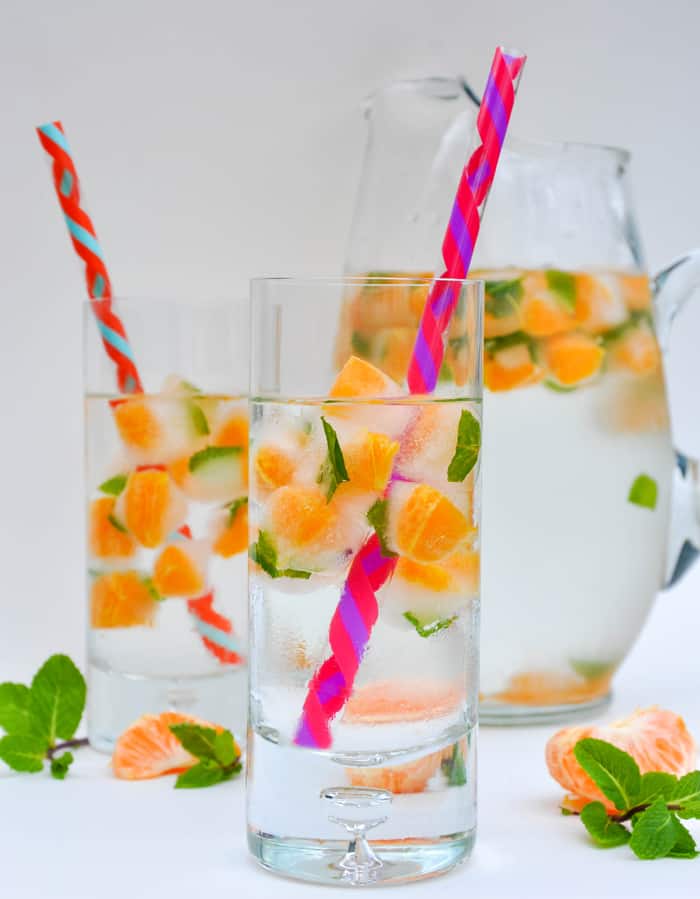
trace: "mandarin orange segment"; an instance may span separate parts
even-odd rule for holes
[[[449,572],[442,565],[416,562],[405,557],[400,557],[397,563],[394,577],[401,579],[432,592],[447,592],[453,584]]]
[[[499,702],[530,706],[545,706],[586,702],[607,694],[612,674],[608,672],[598,677],[584,678],[571,675],[563,675],[546,671],[532,671],[518,673],[512,677],[506,689],[488,698]]]
[[[604,350],[593,337],[580,333],[573,333],[552,337],[544,343],[544,357],[549,371],[558,382],[566,387],[576,385],[593,377],[601,368],[605,354]]]
[[[427,484],[421,484],[406,490],[399,486],[393,491],[399,504],[394,526],[396,547],[400,553],[418,562],[434,562],[442,560],[468,539],[475,532],[464,515],[442,492]]]
[[[399,765],[384,767],[345,768],[351,785],[361,787],[388,790],[395,794],[412,794],[424,792],[429,781],[440,769],[443,755],[442,750],[427,755],[417,760]]]
[[[291,483],[296,469],[296,461],[290,452],[283,448],[268,444],[260,447],[254,457],[253,468],[258,488],[264,491],[273,490]]]
[[[121,530],[115,525],[114,510],[116,499],[112,497],[101,497],[91,502],[89,513],[89,550],[94,557],[105,559],[123,559],[133,556],[137,547],[134,538],[129,534]]]
[[[405,679],[401,681],[393,680],[378,681],[367,686],[356,688],[353,692],[345,707],[342,721],[347,724],[382,724],[415,722],[448,715],[458,709],[464,698],[464,689],[447,682],[433,681],[422,679]]]
[[[612,361],[618,366],[638,375],[652,373],[660,367],[660,351],[655,336],[648,327],[640,327],[626,334],[618,341],[614,345],[611,351]]]
[[[606,726],[571,727],[560,730],[548,741],[545,752],[546,763],[551,775],[573,797],[567,797],[567,805],[577,806],[577,799],[602,802],[610,812],[615,810],[613,803],[605,797],[577,761],[574,754],[574,747],[579,740],[589,737],[607,741],[633,756],[643,774],[652,771],[663,771],[679,777],[695,769],[697,750],[695,742],[681,717],[668,710],[653,706],[635,712],[628,717]]]
[[[90,620],[92,628],[116,628],[152,625],[157,603],[152,591],[138,572],[132,571],[106,573],[96,578],[92,586],[90,597]]]
[[[648,277],[644,274],[619,274],[618,278],[624,300],[628,309],[632,311],[639,311],[648,309],[651,305],[651,291]]]
[[[185,597],[195,596],[203,591],[205,584],[205,579],[191,552],[186,548],[177,544],[171,544],[162,550],[155,562],[153,574],[153,582],[158,593],[164,596]]]
[[[186,513],[184,505],[176,502],[172,485],[168,472],[158,469],[147,469],[134,472],[130,476],[123,495],[123,504],[124,520],[127,528],[136,538],[141,545],[147,548],[155,548],[164,541],[170,531],[180,525]]]
[[[514,313],[504,317],[496,317],[486,313],[484,315],[484,337],[488,339],[507,335],[517,331],[521,330],[522,326],[521,318],[519,313]]]
[[[217,429],[214,435],[213,445],[218,446],[233,446],[248,447],[248,419],[246,415],[240,411],[236,411],[226,418]]]
[[[368,432],[362,440],[348,444],[344,450],[344,458],[350,482],[353,486],[370,491],[381,492],[386,488],[391,474],[394,459],[399,448],[399,443],[380,433]]]
[[[181,773],[197,763],[198,759],[185,750],[170,729],[171,725],[190,723],[222,732],[223,728],[194,717],[176,712],[165,712],[158,715],[144,715],[131,725],[117,740],[112,757],[112,768],[118,778],[130,780],[149,779],[164,775]]]
[[[621,294],[620,286],[617,279],[609,275],[595,275],[588,273],[581,273],[575,276],[576,290],[576,300],[575,317],[580,326],[590,333],[596,334],[621,324],[627,316],[627,310]]]
[[[538,382],[543,376],[543,369],[532,360],[529,350],[525,344],[520,344],[498,351],[494,356],[487,356],[484,363],[484,381],[488,389],[494,392],[506,391]]]
[[[215,537],[213,547],[214,553],[224,558],[229,558],[248,549],[248,502],[242,502],[234,509],[233,514],[227,513],[223,527]]]
[[[363,397],[376,397],[397,395],[400,391],[397,384],[382,371],[370,363],[355,356],[351,356],[338,374],[329,392],[330,397],[336,399]]]
[[[534,337],[546,337],[571,330],[575,325],[573,318],[554,299],[533,297],[524,299],[522,306],[522,329]]]
[[[121,438],[128,447],[144,451],[156,449],[163,437],[162,428],[157,417],[146,401],[139,399],[130,399],[119,403],[113,410],[114,419]]]
[[[337,514],[334,506],[328,504],[325,496],[317,487],[285,486],[274,492],[269,502],[269,511],[273,533],[293,546],[301,547],[310,544],[335,525]]]

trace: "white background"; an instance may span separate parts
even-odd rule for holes
[[[59,117],[65,126],[118,293],[191,296],[242,293],[251,275],[277,273],[334,274],[341,268],[365,136],[359,103],[375,86],[397,77],[463,73],[480,89],[496,43],[520,47],[530,54],[512,127],[523,136],[620,144],[633,151],[632,179],[641,228],[651,270],[700,241],[699,115],[697,111],[700,5],[694,0],[479,0],[315,0],[238,2],[229,0],[3,0],[0,10],[0,378],[4,407],[0,460],[2,511],[0,522],[0,678],[26,678],[48,654],[61,649],[83,660],[80,305],[84,287],[57,209],[48,171],[32,127]],[[700,624],[699,571],[678,592],[663,597],[635,653],[619,677],[620,692],[629,689],[630,702],[683,703],[682,683],[698,674],[693,634]],[[700,452],[700,424],[695,406],[700,309],[682,316],[674,344],[679,356],[670,368],[675,431],[684,450]]]

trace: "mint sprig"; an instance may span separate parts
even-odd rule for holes
[[[212,786],[236,777],[242,769],[240,750],[229,730],[218,731],[213,728],[185,723],[172,725],[170,729],[186,751],[198,759],[197,764],[178,776],[175,785],[176,789],[202,788]]]
[[[128,476],[124,474],[120,474],[108,479],[99,485],[98,489],[103,493],[113,496],[119,496],[123,491],[126,485],[128,478]]]
[[[86,685],[83,676],[68,656],[58,654],[50,657],[35,675],[30,686],[9,682],[0,684],[0,725],[7,734],[0,739],[0,759],[15,771],[33,773],[43,770],[45,761],[49,761],[51,774],[56,779],[64,779],[74,758],[72,754],[63,750],[87,745],[87,739],[74,737],[83,715],[86,696]]]
[[[258,535],[258,540],[249,548],[249,556],[255,562],[272,578],[288,577],[298,579],[307,579],[311,578],[311,572],[290,568],[278,569],[278,557],[276,547],[270,535],[262,529]]]
[[[679,779],[667,772],[658,771],[648,772],[642,775],[634,758],[606,741],[586,738],[577,742],[574,748],[575,758],[601,791],[615,806],[617,813],[608,813],[602,802],[590,802],[580,812],[581,820],[592,839],[599,847],[610,848],[627,844],[639,859],[674,858],[694,858],[699,854],[693,837],[679,818],[700,818],[700,771],[692,772]]]
[[[379,542],[382,555],[386,558],[396,558],[398,554],[391,549],[388,539],[388,500],[384,499],[378,499],[370,508],[366,515],[368,522],[374,529]]]
[[[403,616],[415,629],[419,636],[423,638],[427,638],[439,632],[448,628],[457,620],[458,616],[454,615],[450,617],[436,620],[424,625],[418,617],[409,611],[404,613]]]
[[[636,478],[630,488],[628,495],[628,502],[652,510],[656,509],[658,494],[658,489],[657,482],[650,476],[646,474],[640,474]]]
[[[449,482],[463,482],[474,467],[478,459],[481,445],[481,427],[477,418],[469,410],[463,410],[460,416],[457,439],[454,453],[448,467],[447,476]]]
[[[327,503],[331,500],[339,485],[350,480],[347,470],[342,450],[336,432],[322,415],[321,419],[327,446],[327,455],[320,468],[317,478],[317,483],[325,487]]]
[[[523,287],[520,279],[513,279],[509,280],[485,281],[485,312],[495,318],[505,318],[516,312],[523,294]]]

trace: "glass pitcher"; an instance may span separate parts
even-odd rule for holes
[[[565,143],[532,143],[512,138],[505,147],[478,241],[471,276],[486,279],[484,368],[483,535],[482,567],[483,601],[481,720],[504,724],[566,719],[590,712],[609,698],[611,678],[638,635],[657,591],[683,573],[696,557],[699,541],[696,462],[673,452],[661,355],[674,315],[700,283],[700,250],[686,255],[651,280],[646,272],[626,175],[630,155],[621,149]],[[373,95],[365,106],[369,135],[347,257],[347,269],[354,274],[420,275],[434,271],[458,178],[466,157],[478,100],[461,78],[433,78],[392,84]],[[339,358],[349,347],[403,380],[412,346],[406,335],[415,325],[387,296],[386,302],[360,309],[361,296],[347,301],[338,339]],[[445,374],[458,377],[462,347],[448,339]],[[674,468],[678,470],[685,502],[674,509],[674,537],[669,541]]]

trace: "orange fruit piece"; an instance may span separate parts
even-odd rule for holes
[[[139,399],[128,399],[118,404],[113,410],[114,419],[121,438],[128,447],[146,451],[155,449],[161,441],[163,436],[162,429],[157,417],[146,401]]]
[[[176,712],[165,712],[158,715],[147,714],[137,720],[117,739],[112,758],[112,768],[118,778],[130,780],[150,779],[164,775],[181,773],[196,764],[198,760],[184,749],[173,733],[169,729],[171,725],[186,723],[212,728],[221,733],[223,728],[194,717]]]
[[[429,781],[440,768],[443,757],[443,751],[437,751],[411,762],[387,767],[371,767],[347,768],[346,771],[351,785],[356,786],[388,790],[395,794],[412,794],[424,792]]]
[[[337,518],[337,512],[333,506],[328,504],[325,497],[317,487],[293,486],[286,486],[277,490],[270,498],[268,510],[273,534],[293,546],[299,547],[311,544],[334,526]]]
[[[576,274],[576,302],[575,317],[580,326],[590,333],[596,334],[614,327],[622,323],[627,318],[627,309],[623,299],[618,279],[611,275],[595,275],[586,273]]]
[[[95,579],[91,590],[90,601],[90,620],[92,628],[115,628],[152,625],[157,603],[152,592],[139,573],[134,571],[106,573]]]
[[[364,397],[373,397],[394,396],[400,393],[398,385],[385,373],[370,363],[356,356],[351,356],[338,374],[329,392],[330,397],[336,399]]]
[[[88,539],[90,553],[97,558],[108,559],[129,558],[136,552],[136,542],[131,535],[120,530],[113,522],[113,515],[116,499],[112,497],[102,497],[91,501],[89,515],[89,534]]]
[[[470,550],[459,550],[439,563],[421,563],[402,556],[397,563],[394,578],[398,578],[434,593],[457,591],[470,595],[478,591],[480,564],[480,555],[478,551]]]
[[[468,539],[474,532],[465,515],[441,492],[427,483],[414,486],[396,485],[390,505],[390,516],[392,504],[398,503],[398,510],[395,514],[394,528],[396,549],[402,554],[417,562],[434,562],[442,560]]]
[[[572,333],[555,336],[546,341],[544,345],[544,357],[550,372],[559,383],[565,386],[570,386],[578,384],[591,378],[600,370],[605,353],[602,347],[590,336],[580,333]]]
[[[156,559],[153,574],[153,582],[156,589],[161,596],[190,597],[195,596],[204,590],[205,578],[195,558],[190,545],[183,542],[167,545]]]
[[[263,491],[274,490],[291,482],[296,468],[296,460],[288,450],[271,444],[261,445],[256,453],[253,465],[258,488]]]
[[[399,443],[380,433],[367,432],[361,440],[350,443],[344,448],[344,458],[350,482],[353,486],[370,491],[381,492],[386,488],[391,474],[394,459],[399,448]]]
[[[232,515],[226,510],[223,525],[214,538],[213,549],[214,553],[224,558],[229,558],[248,549],[248,503],[244,502],[237,506]]]
[[[186,515],[186,505],[181,495],[176,494],[168,472],[158,469],[146,469],[133,472],[130,476],[123,494],[120,498],[119,509],[123,496],[123,519],[127,528],[136,538],[141,545],[148,548],[154,548],[163,542],[169,533],[181,525]]]
[[[492,356],[486,356],[484,364],[484,381],[488,389],[494,392],[507,391],[538,382],[543,376],[543,369],[533,361],[526,345],[520,344],[499,351]]]
[[[522,328],[529,334],[535,337],[545,337],[571,330],[576,324],[574,317],[562,304],[548,285],[546,273],[537,271],[527,274],[523,279],[524,296],[521,303],[522,321]]]
[[[506,689],[487,698],[502,702],[530,706],[544,706],[586,702],[604,695],[608,692],[612,671],[606,673],[598,677],[585,678],[572,675],[565,675],[544,671],[530,671],[514,675]]]
[[[626,305],[629,310],[644,310],[650,308],[651,304],[651,293],[649,280],[646,274],[619,274],[618,279]]]
[[[614,345],[611,351],[612,360],[614,364],[636,374],[649,374],[657,370],[660,364],[660,351],[655,337],[649,326],[642,326],[627,333],[618,341]]]
[[[604,796],[592,780],[581,767],[574,756],[574,746],[579,740],[589,737],[607,741],[629,754],[634,758],[643,774],[652,771],[663,771],[677,776],[681,776],[695,769],[697,749],[695,742],[681,717],[668,710],[654,706],[633,712],[630,716],[606,726],[584,726],[564,728],[554,735],[547,743],[545,753],[547,766],[552,777],[573,796],[588,801],[601,801],[609,812],[616,811],[613,803]]]
[[[218,446],[239,446],[247,448],[248,444],[248,433],[249,429],[247,416],[242,411],[235,411],[222,421],[214,433],[213,445]]]

